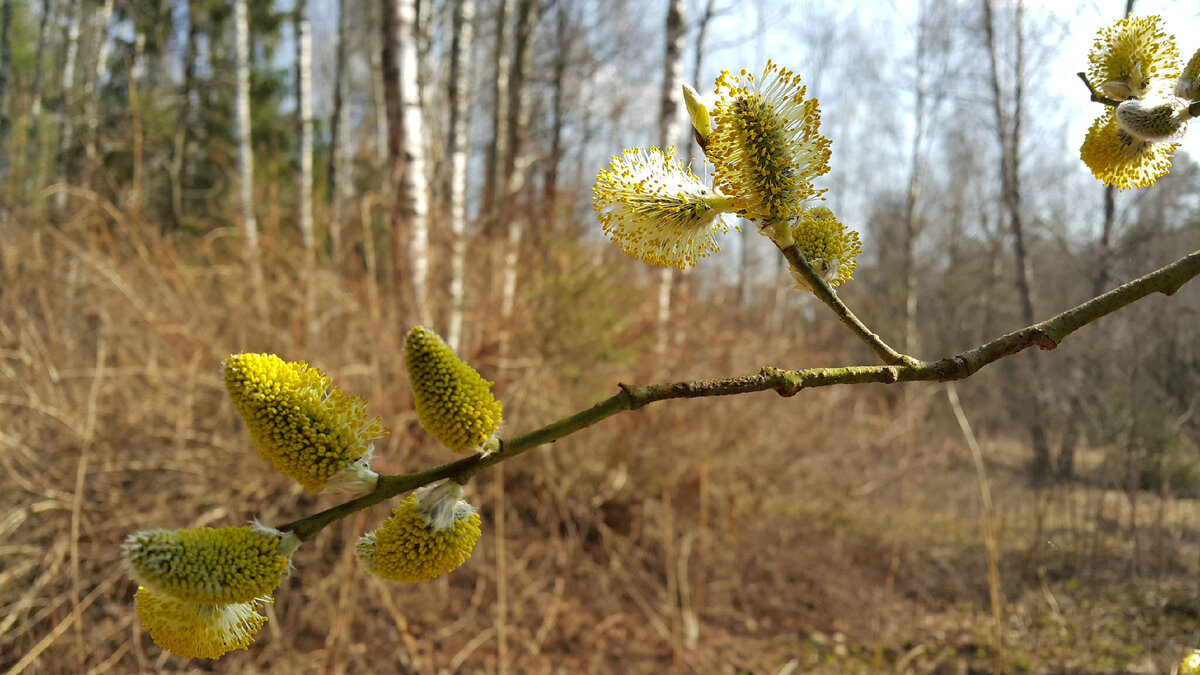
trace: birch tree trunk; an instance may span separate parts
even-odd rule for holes
[[[386,272],[397,297],[406,297],[403,284],[403,262],[407,254],[404,244],[405,238],[402,229],[401,206],[399,202],[399,186],[405,170],[403,150],[404,137],[403,110],[400,92],[400,52],[398,23],[399,13],[398,0],[383,0],[381,4],[380,61],[380,82],[382,90],[387,130],[386,155],[390,179],[386,181],[385,192],[392,199],[388,224],[391,240],[392,255],[387,258],[389,267]]]
[[[99,162],[98,151],[99,119],[99,101],[101,89],[100,81],[108,71],[108,58],[110,51],[110,42],[108,37],[109,25],[113,12],[113,0],[105,0],[97,19],[97,31],[98,41],[95,67],[92,77],[88,79],[86,93],[86,110],[85,114],[87,134],[85,149],[86,162],[85,166],[84,185],[90,188],[92,184],[92,178]]]
[[[519,257],[519,246],[522,239],[527,217],[523,209],[514,208],[515,201],[524,184],[523,168],[518,170],[518,159],[521,155],[527,115],[527,100],[525,86],[528,76],[538,4],[537,0],[518,0],[512,58],[507,79],[507,95],[503,162],[499,173],[501,186],[498,198],[508,223],[507,250],[503,263],[501,317],[505,325],[509,324],[514,309]],[[500,349],[502,358],[507,356],[508,330],[502,334]]]
[[[389,73],[388,65],[391,61],[389,54],[394,36],[394,29],[389,29],[394,20],[394,0],[383,0],[379,5],[381,31],[375,33],[369,57],[375,130],[376,169],[382,174],[389,168],[392,157],[390,151],[391,136],[390,127],[391,122]],[[386,187],[390,182],[384,181]]]
[[[188,10],[188,25],[182,83],[180,91],[180,110],[176,121],[173,153],[168,167],[174,223],[178,225],[183,220],[182,185],[183,168],[187,152],[188,133],[191,127],[192,105],[192,97],[195,91],[196,67],[198,56],[198,43],[200,3],[196,0],[189,0],[187,4]]]
[[[683,77],[683,62],[682,57],[686,36],[686,0],[670,0],[665,23],[665,44],[664,73],[660,94],[660,105],[658,127],[660,148],[665,149],[675,144],[680,136],[680,121]],[[660,358],[665,354],[669,340],[669,335],[674,268],[665,267],[660,270],[657,314],[655,352]]]
[[[330,121],[330,146],[327,170],[327,200],[331,207],[331,213],[328,225],[329,237],[329,258],[336,266],[341,246],[341,224],[343,213],[344,195],[340,192],[347,188],[347,167],[342,150],[345,107],[344,109],[344,86],[347,46],[346,39],[347,27],[346,4],[345,0],[338,0],[338,16],[339,14],[333,93],[333,108]]]
[[[75,120],[71,118],[74,111],[73,101],[75,84],[76,61],[78,55],[82,6],[78,4],[70,4],[67,16],[67,45],[60,89],[60,100],[57,113],[59,133],[58,150],[56,154],[57,176],[57,183],[67,183],[70,170],[70,155],[73,149]],[[54,203],[55,210],[61,212],[66,203],[66,193],[60,190],[56,193]]]
[[[417,47],[414,35],[415,0],[386,0],[383,4],[383,80],[389,131],[388,148],[392,169],[394,192],[391,223],[393,238],[393,258],[398,262],[407,252],[414,318],[419,323],[429,325],[427,295],[428,261],[428,240],[427,219],[428,201],[424,162],[424,133],[417,78]],[[403,290],[402,279],[397,268],[393,283],[400,294]]]
[[[564,99],[566,82],[565,77],[570,55],[571,40],[566,3],[559,2],[556,9],[556,48],[551,77],[551,107],[552,121],[550,151],[546,161],[543,182],[543,200],[546,215],[544,229],[548,233],[554,230],[557,211],[558,174],[562,156],[562,134],[565,117]]]
[[[34,178],[38,148],[39,129],[43,102],[44,56],[50,39],[52,22],[50,21],[51,9],[51,0],[43,0],[38,43],[36,50],[34,76],[31,94],[30,121],[28,126],[23,195],[24,203],[28,206],[32,201]]]
[[[504,126],[508,117],[507,110],[509,82],[508,17],[511,13],[513,0],[499,0],[496,10],[495,31],[492,55],[492,61],[495,65],[495,74],[492,84],[492,98],[491,141],[486,148],[485,167],[485,177],[481,208],[482,220],[489,224],[495,213],[498,193],[504,181],[501,166],[505,152],[505,139]]]
[[[295,9],[297,84],[297,110],[300,133],[299,210],[299,227],[304,258],[302,265],[304,312],[310,346],[317,345],[319,338],[319,325],[315,304],[315,242],[313,216],[313,117],[312,94],[312,46],[311,25],[308,17],[306,0],[296,0]]]
[[[253,162],[250,120],[249,69],[249,26],[246,0],[235,0],[235,60],[236,84],[234,121],[235,135],[238,149],[237,156],[239,191],[243,237],[243,250],[244,260],[249,269],[250,291],[262,319],[266,321],[268,309],[265,296],[264,279],[259,250],[257,226],[253,208]]]
[[[397,200],[403,207],[410,225],[409,246],[414,307],[417,321],[425,326],[431,323],[427,289],[429,272],[428,187],[426,178],[424,145],[425,135],[423,113],[420,101],[418,47],[415,28],[416,14],[416,0],[400,0],[397,25],[400,48],[400,93],[403,111],[404,143],[403,147],[405,168]]]
[[[997,135],[1001,148],[1001,179],[1002,201],[1009,223],[1009,229],[1014,241],[1014,255],[1016,267],[1015,283],[1018,291],[1022,320],[1027,325],[1034,324],[1034,307],[1032,293],[1032,272],[1026,250],[1021,212],[1021,195],[1019,177],[1020,128],[1022,109],[1023,49],[1022,3],[1017,1],[1015,23],[1016,47],[1013,90],[1007,97],[1002,94],[994,32],[992,4],[990,0],[982,0],[983,4],[986,42],[990,60],[993,99]],[[1037,353],[1030,351],[1027,358],[1029,387],[1033,393],[1028,419],[1033,455],[1029,470],[1030,482],[1035,485],[1044,484],[1051,476],[1051,461],[1044,412],[1044,396],[1036,381],[1039,370]],[[1004,100],[1012,101],[1012,113],[1005,111]]]
[[[447,333],[447,344],[457,352],[461,346],[465,292],[466,218],[466,185],[468,150],[468,123],[467,116],[470,106],[467,66],[473,40],[474,0],[454,0],[452,19],[452,37],[448,95],[450,119],[447,141],[447,152],[451,164],[449,198],[450,225],[452,234],[450,269],[450,311]]]

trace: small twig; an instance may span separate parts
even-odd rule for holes
[[[969,377],[985,366],[1036,345],[1043,349],[1054,349],[1065,337],[1087,324],[1153,293],[1171,294],[1200,274],[1200,249],[1164,267],[1092,299],[1047,320],[997,338],[981,346],[932,362],[916,361],[907,356],[901,365],[857,366],[787,370],[766,366],[754,375],[718,379],[646,385],[619,385],[622,391],[582,411],[525,434],[502,440],[500,450],[486,456],[474,455],[437,467],[405,475],[381,475],[375,491],[278,528],[296,533],[302,540],[309,540],[330,523],[410,490],[447,478],[464,484],[481,470],[588,427],[622,411],[633,410],[667,399],[725,396],[772,390],[785,397],[797,394],[801,389],[842,384],[883,383],[914,381],[952,381]]]
[[[917,366],[920,362],[915,358],[900,353],[889,346],[876,334],[869,330],[840,299],[832,287],[822,278],[815,271],[804,257],[798,246],[794,244],[781,249],[790,266],[806,280],[815,296],[832,310],[844,324],[852,331],[887,365]]]
[[[1097,92],[1088,79],[1085,73],[1081,71],[1076,74],[1083,82],[1089,91],[1091,96],[1090,101],[1097,102],[1109,106],[1114,107],[1118,106],[1121,102],[1104,96]]]

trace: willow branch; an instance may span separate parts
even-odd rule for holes
[[[952,381],[969,377],[987,365],[1034,346],[1049,350],[1057,347],[1063,339],[1080,328],[1156,292],[1169,296],[1200,273],[1200,250],[1177,261],[1046,320],[999,337],[987,343],[936,361],[922,362],[897,354],[898,362],[885,365],[789,370],[766,366],[756,374],[730,378],[645,385],[620,385],[620,392],[587,409],[533,431],[502,441],[500,450],[487,456],[475,455],[423,471],[402,475],[382,475],[373,492],[278,528],[291,531],[306,541],[332,522],[400,494],[446,478],[463,484],[483,469],[586,428],[620,412],[637,409],[655,402],[670,399],[728,396],[768,390],[790,397],[803,389],[841,384],[890,383],[909,381]],[[811,274],[812,270],[791,246],[784,251],[790,263],[795,256]],[[854,317],[846,308],[846,316]]]
[[[1078,72],[1077,75],[1083,82],[1089,91],[1091,96],[1090,101],[1101,103],[1107,106],[1116,107],[1121,102],[1104,96],[1095,89],[1084,72]]]
[[[843,303],[834,290],[812,267],[804,257],[798,246],[793,244],[780,249],[790,266],[805,279],[815,296],[832,310],[844,324],[878,356],[883,363],[890,365],[916,366],[920,363],[917,359],[894,350],[857,318],[851,310]]]

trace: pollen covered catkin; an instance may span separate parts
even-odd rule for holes
[[[486,381],[469,365],[457,357],[438,335],[423,326],[416,326],[408,333],[405,343],[405,362],[414,394],[416,411],[422,427],[440,443],[455,452],[464,453],[480,450],[499,428],[502,421],[502,406],[490,391],[493,382]]]

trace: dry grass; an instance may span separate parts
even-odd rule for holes
[[[218,364],[232,351],[265,350],[325,368],[345,389],[366,395],[394,433],[377,451],[382,472],[406,472],[450,459],[417,426],[398,347],[408,324],[397,316],[397,294],[374,286],[355,255],[317,273],[320,341],[311,345],[299,305],[299,273],[282,235],[268,226],[265,241],[272,317],[252,311],[231,231],[169,240],[127,213],[91,208],[60,227],[29,225],[6,244],[0,315],[0,514],[0,666],[34,673],[191,671],[331,673],[986,672],[991,665],[987,582],[974,469],[939,387],[906,388],[915,431],[907,435],[900,398],[881,386],[807,391],[790,400],[764,393],[725,400],[669,402],[624,415],[505,466],[505,541],[495,540],[495,473],[485,473],[467,489],[484,518],[485,534],[468,565],[442,580],[419,586],[385,584],[356,567],[351,554],[354,539],[386,515],[382,505],[331,528],[296,554],[297,572],[282,585],[258,644],[214,663],[188,662],[165,654],[141,634],[117,551],[123,536],[140,528],[287,522],[335,502],[307,494],[260,462],[224,394]],[[1005,618],[1003,663],[1032,672],[1166,672],[1200,627],[1196,582],[1200,508],[1192,501],[1118,492],[1096,479],[1038,493],[1023,486],[1024,449],[1000,434],[981,436],[992,484]],[[787,366],[833,363],[853,357],[815,350],[823,336],[772,335],[685,287],[677,349],[666,364],[651,361],[652,281],[593,260],[596,251],[557,251],[525,275],[511,358],[499,364],[489,266],[474,269],[466,353],[505,401],[506,429],[519,432],[552,420],[610,393],[617,381],[645,381],[657,372],[691,379],[752,371],[767,362]],[[497,616],[497,553],[503,545],[506,604]],[[971,399],[989,385],[974,379],[959,385],[971,416]],[[1100,476],[1098,455],[1084,453],[1081,474]],[[506,663],[497,662],[499,634],[505,635]]]

